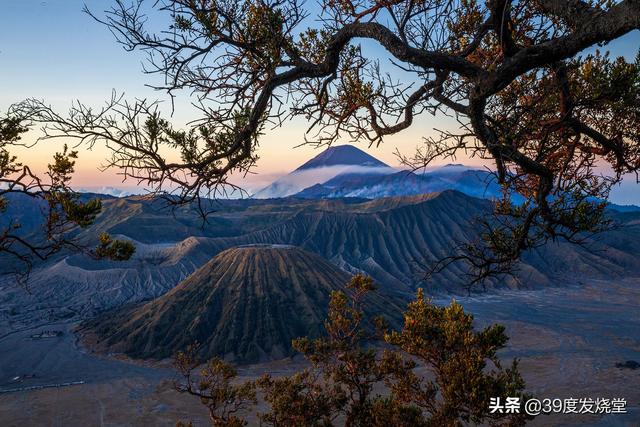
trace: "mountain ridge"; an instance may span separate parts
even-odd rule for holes
[[[17,315],[5,317],[0,310],[0,335],[9,322],[15,327],[46,319],[89,318],[101,311],[160,296],[187,277],[217,254],[232,247],[250,244],[289,244],[319,255],[346,272],[369,274],[387,294],[407,295],[424,286],[430,295],[463,293],[465,268],[458,264],[424,283],[424,260],[450,255],[456,242],[473,241],[478,235],[472,224],[473,217],[490,214],[490,202],[453,191],[444,192],[408,197],[393,197],[374,200],[350,199],[304,200],[299,199],[249,200],[222,201],[204,229],[196,226],[197,213],[186,207],[175,211],[160,209],[152,199],[105,199],[103,212],[96,218],[96,223],[77,236],[88,246],[95,246],[97,234],[104,231],[117,237],[134,240],[137,250],[132,259],[124,262],[97,261],[81,254],[63,254],[36,266],[30,277],[29,286],[31,293],[27,294],[6,276],[0,280],[0,305],[10,311],[12,307],[22,307]],[[611,212],[612,218],[620,223],[621,227],[591,239],[587,248],[564,243],[552,243],[524,255],[517,280],[507,279],[488,283],[488,288],[532,288],[576,282],[576,276],[584,280],[627,276],[640,273],[639,264],[640,214],[636,212]],[[140,224],[153,223],[161,226],[156,232]],[[171,233],[161,230],[165,226],[172,228]],[[173,221],[184,226],[173,227]]]
[[[406,196],[450,190],[460,191],[472,197],[487,198],[494,198],[500,196],[500,188],[493,175],[486,171],[455,167],[451,168],[444,167],[435,171],[418,174],[408,170],[387,174],[358,174],[348,173],[340,174],[323,183],[313,185],[291,196],[295,198],[314,199],[330,198],[353,197],[372,199],[395,196]]]

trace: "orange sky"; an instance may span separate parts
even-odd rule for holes
[[[268,131],[261,137],[258,152],[260,158],[254,171],[245,178],[238,176],[233,178],[234,182],[250,189],[256,189],[268,184],[276,178],[291,171],[319,153],[323,148],[318,148],[308,145],[299,146],[304,139],[305,126],[298,120],[282,127]],[[72,184],[77,187],[129,187],[136,186],[137,182],[123,181],[117,170],[99,171],[109,153],[107,149],[98,145],[94,149],[88,150],[84,147],[80,147],[76,170]],[[432,116],[425,116],[422,122],[401,134],[387,138],[381,146],[369,148],[366,144],[356,143],[357,147],[392,166],[400,166],[395,153],[397,149],[404,154],[411,155],[420,144],[424,135],[434,134],[432,128],[438,124]],[[45,170],[54,153],[61,150],[65,141],[61,139],[40,141],[35,147],[28,149],[16,149],[15,152],[23,162],[28,164],[41,173]],[[468,159],[463,155],[456,162],[468,164],[481,165],[481,161]],[[40,133],[37,129],[26,135],[24,141],[33,142]],[[436,164],[446,164],[452,161],[444,159]],[[347,143],[350,141],[342,141],[339,143]],[[69,145],[74,142],[69,140]]]
[[[162,99],[163,95],[145,86],[157,81],[141,72],[142,55],[138,53],[127,53],[115,42],[110,32],[81,11],[85,0],[21,0],[6,2],[0,15],[0,61],[2,72],[0,80],[0,111],[4,111],[13,103],[31,97],[43,99],[60,111],[66,110],[72,101],[78,99],[89,105],[100,106],[110,97],[113,89],[126,93],[128,98]],[[241,182],[239,177],[233,178],[249,189],[256,189],[270,182],[276,177],[294,169],[319,152],[310,146],[294,148],[304,140],[304,132],[309,123],[301,119],[265,134],[261,139],[259,151],[260,159],[254,174]],[[433,128],[451,128],[452,119],[422,115],[415,120],[411,128],[387,139],[381,147],[368,148],[360,143],[356,146],[395,167],[398,163],[393,153],[398,149],[405,155],[411,155],[424,137],[434,134]],[[125,182],[113,171],[101,173],[98,168],[108,154],[104,148],[97,147],[92,151],[81,148],[73,184],[78,187],[136,186],[136,182]],[[16,150],[22,161],[42,172],[54,153],[61,150],[63,141],[45,141],[31,150]],[[615,55],[623,55],[632,61],[640,44],[640,31],[635,31],[605,46]],[[179,104],[172,120],[179,126],[194,118],[189,108],[188,97]],[[104,3],[88,1],[88,6],[97,12],[104,7]],[[479,161],[472,161],[462,156],[455,160],[461,163],[480,165]],[[37,137],[37,132],[32,132],[24,139],[31,142]],[[451,161],[442,160],[440,165]]]
[[[126,52],[115,42],[109,31],[82,12],[84,0],[52,0],[45,2],[34,0],[20,0],[3,5],[3,12],[0,16],[0,63],[3,67],[0,82],[0,111],[4,111],[13,103],[31,97],[43,99],[61,113],[68,109],[72,101],[77,100],[97,108],[111,97],[112,89],[125,94],[128,99],[137,98],[160,99],[165,101],[164,108],[168,109],[167,96],[144,86],[158,81],[140,71],[143,54]],[[254,174],[245,181],[246,186],[253,187],[268,183],[276,176],[289,172],[319,152],[310,146],[294,148],[302,142],[308,123],[301,119],[269,132],[261,138],[259,153],[260,159]],[[424,136],[431,134],[434,126],[443,126],[441,119],[426,115],[417,119],[411,129],[388,139],[382,147],[369,149],[364,144],[358,146],[388,164],[398,165],[394,153],[397,149],[406,154],[411,154]],[[79,187],[94,186],[136,186],[134,182],[122,182],[114,171],[100,173],[98,169],[108,153],[101,146],[89,151],[82,147],[73,184]],[[34,166],[36,170],[43,171],[55,152],[61,150],[63,141],[44,141],[34,149],[16,151],[24,162]],[[195,117],[187,95],[178,104],[172,120],[179,127]],[[95,11],[103,8],[103,2],[86,2]],[[33,131],[24,139],[31,142],[37,138],[38,132]]]

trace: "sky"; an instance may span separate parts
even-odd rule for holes
[[[124,51],[107,29],[82,12],[84,3],[92,10],[99,12],[109,5],[109,0],[0,0],[1,9],[0,20],[0,111],[5,111],[12,103],[31,97],[42,99],[64,112],[74,100],[98,107],[110,98],[112,91],[124,92],[127,98],[161,99],[168,110],[169,103],[166,95],[144,86],[154,80],[141,72],[143,55]],[[254,173],[245,178],[235,176],[235,181],[252,190],[258,189],[297,167],[318,153],[318,149],[308,146],[297,147],[304,141],[304,133],[308,124],[304,119],[297,119],[282,127],[267,131],[260,141],[259,160]],[[355,143],[358,147],[392,166],[398,166],[395,151],[410,155],[426,136],[434,135],[434,127],[440,128],[454,125],[451,119],[422,115],[408,130],[386,139],[380,147],[369,147],[363,143]],[[124,187],[136,186],[134,182],[124,182],[114,171],[100,172],[99,168],[108,153],[98,147],[91,151],[81,150],[73,183],[77,188]],[[59,151],[64,141],[45,141],[34,149],[18,151],[18,155],[37,170],[43,170],[53,153]],[[613,54],[626,56],[630,60],[634,58],[640,43],[640,32],[636,31],[606,46]],[[177,105],[172,121],[182,126],[195,115],[185,99]],[[634,192],[634,187],[630,187],[614,201],[621,203],[640,203],[640,197],[629,196],[629,191]],[[479,160],[460,157],[455,162],[481,166]],[[38,132],[32,132],[26,137],[27,141],[35,140]],[[370,47],[372,56],[380,52]],[[440,164],[451,162],[443,159]]]

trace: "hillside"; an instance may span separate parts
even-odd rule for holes
[[[162,297],[136,308],[126,308],[114,313],[108,313],[86,323],[82,329],[83,333],[95,334],[98,347],[111,352],[121,352],[135,358],[165,358],[195,342],[200,343],[200,355],[206,358],[220,356],[230,360],[249,362],[282,358],[291,354],[291,339],[302,336],[316,336],[321,335],[331,290],[345,289],[350,276],[319,256],[292,246],[272,245],[252,245],[223,251]],[[371,311],[376,314],[384,313],[397,317],[401,309],[390,300],[374,293],[370,297]]]
[[[171,212],[153,200],[137,198],[107,200],[95,224],[82,232],[80,238],[92,246],[99,231],[107,231],[120,238],[133,239],[138,249],[132,260],[124,262],[95,261],[81,254],[59,257],[38,266],[31,275],[29,294],[8,278],[0,282],[0,334],[9,323],[15,327],[49,319],[88,318],[100,311],[161,296],[220,252],[233,247],[250,244],[279,244],[294,245],[321,256],[337,267],[349,273],[363,272],[372,276],[387,293],[406,295],[419,286],[426,287],[431,294],[463,292],[465,270],[459,264],[424,283],[421,264],[428,258],[432,259],[448,255],[456,242],[474,239],[478,236],[471,220],[488,213],[489,202],[452,191],[424,195],[384,198],[376,200],[335,199],[323,200],[298,200],[292,199],[224,201],[203,228],[199,227],[194,213],[187,209]],[[553,243],[526,254],[520,266],[519,280],[502,280],[489,283],[489,288],[530,288],[553,285],[573,284],[580,280],[628,277],[639,273],[640,213],[634,212],[622,213],[611,211],[612,218],[620,223],[620,228],[595,236],[585,248],[563,243]]]

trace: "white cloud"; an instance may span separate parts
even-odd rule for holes
[[[336,165],[295,171],[278,179],[268,186],[255,193],[253,198],[273,198],[290,196],[299,192],[304,189],[314,185],[323,183],[338,175],[347,173],[360,174],[369,174],[373,173],[382,174],[388,174],[397,172],[399,170],[389,167],[373,167],[354,165]]]

